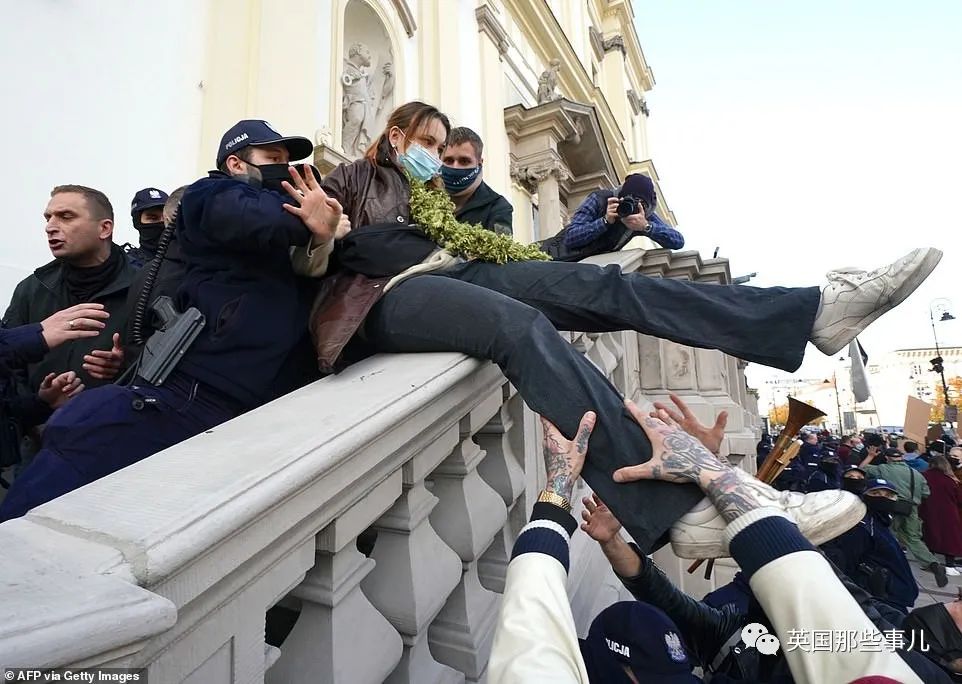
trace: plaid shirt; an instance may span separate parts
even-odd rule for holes
[[[607,198],[604,193],[594,192],[587,197],[577,210],[566,229],[564,241],[568,248],[578,248],[584,246],[601,236],[608,228],[604,220],[607,207]],[[649,238],[661,246],[670,249],[681,249],[685,245],[683,236],[654,213],[650,213],[647,217],[649,225],[648,229],[638,234]]]

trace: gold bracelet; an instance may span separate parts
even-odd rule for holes
[[[572,509],[570,502],[564,497],[550,490],[542,490],[537,500],[539,502],[549,503],[559,507],[570,513]]]

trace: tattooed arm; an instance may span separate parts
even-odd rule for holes
[[[595,424],[596,414],[590,411],[583,416],[574,440],[568,441],[551,422],[541,417],[544,434],[543,450],[547,476],[547,483],[545,489],[561,496],[570,502],[574,484],[577,480],[584,464],[589,438]]]
[[[577,522],[564,507],[546,501],[533,504],[530,523],[523,528],[514,544],[506,576],[501,608],[488,666],[488,679],[506,684],[526,684],[537,681],[564,684],[589,684],[589,679],[581,653],[566,588],[570,538],[577,528]],[[547,490],[569,501],[584,462],[590,435],[595,422],[595,413],[589,412],[583,416],[574,440],[569,442],[549,421],[542,418],[544,430],[544,455],[547,474]]]
[[[750,486],[728,465],[723,463],[700,442],[677,425],[663,408],[655,412],[656,417],[646,415],[632,402],[626,400],[626,407],[648,436],[652,444],[652,458],[647,462],[619,469],[614,474],[615,481],[624,482],[642,479],[656,479],[679,483],[696,483],[713,503],[726,522],[730,522],[743,514],[760,506]]]

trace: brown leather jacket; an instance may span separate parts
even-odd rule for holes
[[[400,169],[389,156],[389,148],[385,141],[378,150],[376,165],[363,158],[353,162],[340,165],[324,178],[322,185],[325,192],[338,200],[351,221],[353,230],[363,230],[365,226],[394,221],[401,225],[408,224],[410,191],[408,183]],[[323,280],[311,317],[311,332],[316,346],[319,368],[326,373],[334,371],[345,347],[362,325],[367,315],[383,294],[383,289],[389,278],[374,279],[350,272],[340,271]]]

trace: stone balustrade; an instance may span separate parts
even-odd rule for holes
[[[0,596],[6,618],[0,626],[0,667],[107,666],[146,667],[153,684],[436,682],[483,681],[511,547],[544,480],[537,420],[495,366],[455,354],[376,356],[30,512],[26,517],[0,525]],[[640,402],[679,391],[707,421],[722,409],[731,414],[727,451],[736,459],[753,452],[757,415],[745,399],[743,368],[718,352],[697,351],[632,333],[574,335],[570,338],[626,395]],[[569,592],[580,633],[603,606],[627,596],[593,542],[580,533],[573,539]],[[661,275],[725,280],[725,262],[702,262],[696,254],[628,251],[594,259]],[[265,643],[265,614],[278,605],[297,619],[280,645]],[[679,561],[663,550],[658,557],[685,587],[701,590],[710,585],[685,575]]]

